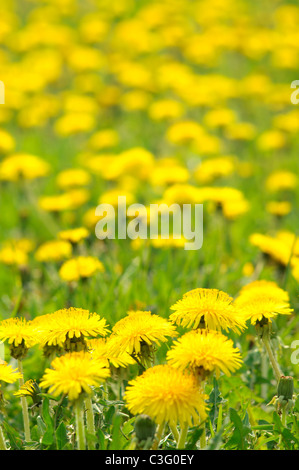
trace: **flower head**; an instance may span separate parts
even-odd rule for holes
[[[116,368],[125,367],[131,364],[135,364],[135,360],[125,351],[120,351],[113,347],[113,337],[108,338],[95,338],[88,341],[88,347],[90,352],[95,359],[99,361],[104,363],[107,368],[111,366]]]
[[[124,396],[128,408],[134,415],[145,414],[151,417],[158,424],[169,422],[171,425],[184,424],[192,425],[192,421],[197,424],[206,417],[205,406],[204,402],[205,398],[200,388],[194,375],[188,373],[172,367],[169,365],[158,365],[148,369],[141,375],[129,382]]]
[[[72,243],[72,244],[76,244],[87,238],[89,235],[89,230],[84,227],[80,227],[72,229],[66,230],[59,232],[58,236],[59,236],[60,240],[66,241]]]
[[[10,350],[11,356],[16,359],[20,359],[24,357],[27,353],[29,348],[33,346],[37,343],[37,335],[32,322],[28,322],[22,318],[15,317],[4,320],[0,323],[0,339],[5,342],[7,339],[10,346]]]
[[[98,361],[94,360],[88,352],[81,351],[79,352],[67,353],[66,355],[55,358],[51,364],[51,368],[46,369],[39,386],[43,388],[49,388],[49,392],[55,396],[62,394],[68,395],[69,400],[73,401],[79,398],[80,395],[84,393],[91,394],[93,386],[98,386],[108,378],[110,374],[108,369],[102,366]]]
[[[11,365],[9,365],[5,362],[1,362],[0,365],[0,382],[13,383],[17,380],[21,378],[22,378],[22,374],[17,370],[19,369],[13,369]]]
[[[41,177],[46,176],[49,172],[50,168],[49,164],[40,158],[36,156],[22,153],[14,154],[7,157],[1,162],[0,167],[0,180],[17,181],[21,179],[25,179],[32,180]]]
[[[289,315],[294,311],[290,307],[288,293],[282,289],[274,282],[263,280],[255,281],[243,287],[240,292],[234,303],[238,309],[243,310],[244,314],[251,322],[253,324],[269,322],[279,314]]]
[[[18,391],[14,392],[14,395],[20,397],[31,397],[34,403],[34,404],[39,405],[42,403],[42,400],[40,396],[39,397],[40,390],[37,383],[34,380],[30,379],[23,384]]]
[[[184,294],[183,298],[174,304],[170,309],[175,311],[169,316],[170,320],[177,324],[188,328],[192,327],[194,329],[202,327],[214,330],[223,330],[227,331],[230,329],[235,332],[239,332],[245,328],[245,318],[238,311],[233,304],[233,298],[224,292],[214,289],[197,288]]]
[[[111,337],[111,345],[112,349],[121,352],[126,352],[131,355],[136,356],[142,359],[151,353],[153,347],[167,341],[168,338],[178,335],[173,324],[165,319],[157,315],[153,315],[148,311],[130,311],[127,316],[117,322],[112,329],[113,333]]]
[[[173,346],[167,353],[167,359],[169,364],[180,369],[189,369],[197,375],[203,377],[215,371],[217,378],[222,372],[229,376],[242,365],[242,361],[239,349],[233,347],[233,342],[221,333],[211,330],[192,330],[176,340]]]
[[[86,279],[94,275],[99,272],[103,272],[104,268],[103,264],[96,258],[91,256],[80,256],[67,260],[61,267],[59,272],[61,279],[68,282],[77,281],[81,279]]]
[[[87,348],[86,340],[92,337],[105,336],[108,332],[106,320],[96,313],[91,313],[87,310],[79,308],[73,308],[66,309],[62,309],[50,314],[39,317],[33,321],[39,336],[39,341],[44,350],[48,348],[55,347],[63,348],[67,352],[82,350]]]
[[[40,262],[60,261],[71,256],[72,252],[72,246],[69,242],[61,240],[52,240],[44,243],[38,247],[35,254],[35,258]]]

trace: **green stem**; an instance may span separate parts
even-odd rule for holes
[[[274,353],[273,353],[270,341],[268,334],[266,334],[262,336],[262,340],[264,344],[266,350],[268,354],[269,358],[271,364],[276,377],[277,381],[279,381],[281,376],[282,376],[282,373],[275,357]]]
[[[177,449],[183,449],[185,448],[187,432],[188,432],[188,423],[184,423],[184,424],[181,430],[178,442],[177,443]]]
[[[262,378],[267,379],[268,375],[268,359],[267,355],[263,350],[261,353],[261,372]],[[265,399],[267,398],[268,392],[268,384],[266,383],[262,383],[261,386],[261,397]]]
[[[207,442],[206,436],[205,421],[200,427],[202,430],[203,431],[200,437],[200,449],[202,449],[202,450],[206,448],[206,440]]]
[[[90,396],[88,396],[85,400],[86,417],[87,429],[88,433],[92,436],[95,436],[95,430],[94,417],[92,405],[92,400]],[[92,442],[88,444],[89,451],[90,450],[94,450],[94,443]]]
[[[25,438],[26,442],[30,442],[31,440],[30,425],[27,400],[25,396],[21,396],[21,403],[23,416],[24,428]],[[20,389],[24,384],[23,371],[23,365],[21,359],[18,359],[18,367],[19,371],[22,375],[22,376],[19,380],[19,385]]]
[[[179,433],[175,425],[168,424],[170,425],[169,426],[173,435],[173,438],[174,436],[176,442],[178,442],[179,438]]]
[[[84,419],[83,404],[82,397],[80,397],[75,401],[74,405],[75,409],[76,429],[77,440],[78,450],[86,450],[85,437]]]
[[[163,433],[164,429],[164,423],[158,425],[154,442],[152,446],[152,450],[156,450],[157,449]]]
[[[7,450],[7,449],[4,436],[1,425],[0,428],[0,450]]]

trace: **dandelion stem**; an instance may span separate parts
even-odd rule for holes
[[[177,445],[177,449],[183,449],[185,448],[186,438],[188,430],[188,423],[185,423],[182,428],[180,434],[179,439]]]
[[[205,422],[201,425],[202,432],[203,431],[200,437],[200,449],[202,449],[202,450],[206,448],[206,437]]]
[[[152,450],[156,450],[157,449],[163,433],[164,429],[164,423],[162,423],[158,425],[154,442],[152,446]]]
[[[282,374],[282,373],[276,359],[271,346],[270,339],[268,334],[266,334],[262,336],[262,340],[269,357],[271,364],[277,380],[278,382]]]
[[[93,411],[92,404],[92,400],[90,396],[87,396],[85,400],[86,417],[87,429],[88,432],[91,436],[95,436],[95,428]],[[94,445],[92,441],[91,443],[88,443],[88,446],[89,450],[90,450],[94,449]]]
[[[74,404],[75,408],[76,428],[77,440],[78,450],[84,450],[86,449],[85,440],[84,418],[82,397],[79,397],[75,402]]]
[[[30,425],[29,417],[27,400],[25,396],[21,396],[21,401],[22,409],[24,426],[25,438],[26,442],[30,442],[31,440]],[[24,384],[23,371],[23,365],[21,359],[18,359],[18,367],[19,371],[22,375],[22,376],[19,380],[19,385],[20,389]]]
[[[176,441],[177,443],[179,439],[179,433],[176,427],[176,426],[169,424],[170,429]]]
[[[4,436],[1,425],[0,428],[0,450],[7,450],[7,449]]]

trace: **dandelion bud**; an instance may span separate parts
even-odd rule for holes
[[[277,394],[278,398],[283,397],[282,400],[292,400],[294,391],[294,384],[293,377],[289,376],[282,376],[279,381],[277,390]]]
[[[153,439],[155,435],[156,426],[155,424],[150,417],[144,414],[142,414],[137,417],[134,428],[136,437],[138,441],[138,443],[140,443],[149,439]]]

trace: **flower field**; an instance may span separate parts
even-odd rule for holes
[[[299,62],[299,5],[290,0],[2,0],[0,8],[0,415],[0,450],[198,451],[203,450],[299,450],[299,405],[298,388],[299,356],[299,91]]]

